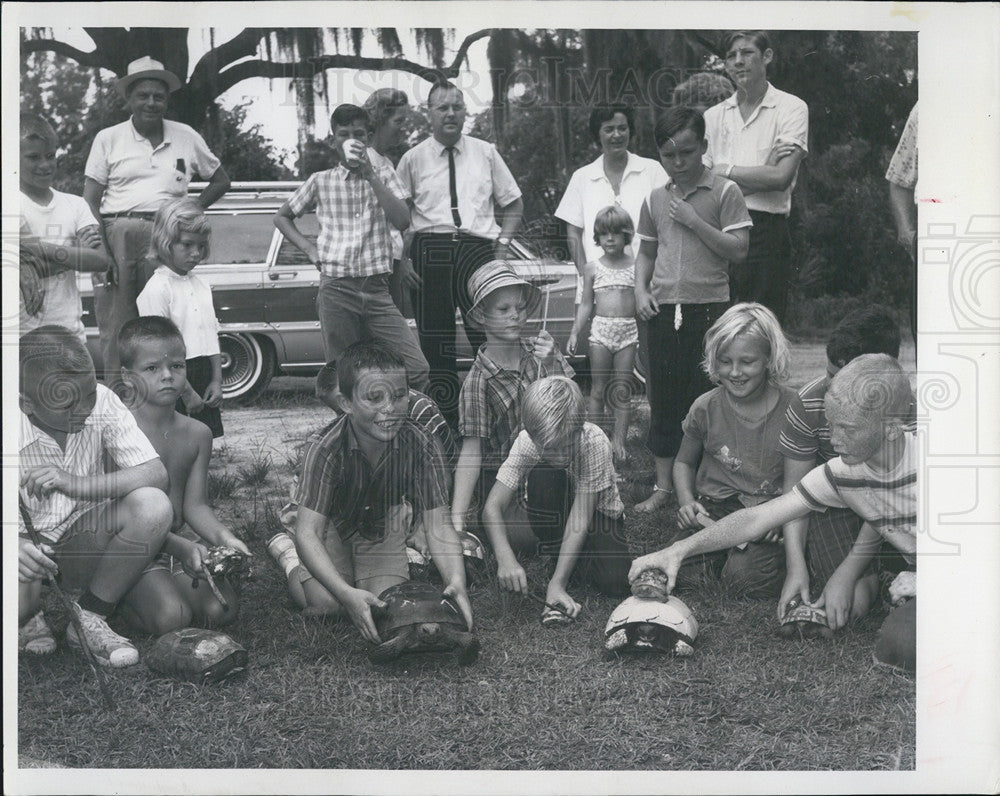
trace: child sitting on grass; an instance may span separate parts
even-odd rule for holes
[[[107,619],[119,604],[134,607],[171,525],[172,510],[166,494],[167,474],[162,461],[129,412],[111,390],[97,383],[93,362],[80,339],[64,327],[49,324],[33,330],[20,339],[20,393],[19,502],[41,539],[41,548],[34,543],[22,518],[19,527],[19,649],[34,654],[52,653],[57,645],[41,610],[43,579],[60,577],[63,589],[83,589],[71,607],[82,625],[85,642],[101,665],[119,668],[139,662],[135,645],[109,628]],[[79,651],[83,646],[76,627],[71,623],[66,634],[68,644]],[[114,472],[105,472],[105,461],[109,459],[119,468]]]
[[[32,114],[20,114],[20,137],[19,178],[21,198],[20,229],[21,267],[19,271],[21,295],[19,329],[20,336],[40,326],[54,324],[67,328],[85,342],[86,338],[82,316],[82,306],[77,285],[77,271],[97,273],[107,270],[111,263],[106,255],[98,224],[91,209],[81,197],[55,190],[51,187],[56,174],[56,152],[59,147],[58,137],[47,120]]]
[[[782,494],[783,459],[778,451],[779,433],[793,390],[780,384],[787,378],[789,357],[787,343],[774,313],[759,303],[740,303],[727,310],[711,327],[705,337],[703,369],[717,387],[695,399],[682,425],[683,436],[672,471],[679,504],[678,520],[681,530],[688,533],[745,507],[755,506]],[[701,562],[737,590],[752,595],[778,595],[784,577],[784,554],[776,531]]]
[[[679,567],[688,556],[724,549],[752,540],[791,521],[828,508],[851,508],[865,521],[852,549],[828,580],[821,595],[812,605],[825,610],[828,626],[834,631],[865,614],[872,602],[858,595],[859,584],[884,538],[897,548],[910,567],[897,576],[890,587],[891,598],[903,604],[891,612],[881,627],[875,651],[876,660],[911,670],[915,667],[917,468],[917,452],[914,434],[906,430],[912,399],[910,383],[895,358],[882,354],[865,354],[854,359],[835,374],[825,398],[825,411],[837,457],[809,472],[792,490],[769,502],[731,514],[705,529],[662,550],[634,560],[629,575],[632,580],[646,569],[657,568],[665,571],[670,591],[675,587]]]
[[[224,436],[220,408],[222,400],[221,352],[218,337],[219,327],[209,286],[191,272],[208,254],[211,229],[201,204],[191,199],[180,199],[162,206],[154,216],[150,256],[158,265],[136,300],[139,315],[159,315],[170,319],[180,330],[187,353],[185,385],[177,401],[177,411],[203,423],[211,429],[213,439]]]
[[[585,406],[580,388],[568,377],[551,376],[533,383],[526,391],[522,407],[523,431],[518,435],[507,458],[499,470],[483,511],[483,519],[498,562],[498,577],[502,588],[519,593],[530,591],[525,571],[516,559],[507,535],[510,529],[503,514],[525,486],[528,518],[542,554],[558,556],[546,592],[546,601],[561,607],[574,618],[582,608],[567,592],[570,576],[579,563],[583,573],[602,593],[616,596],[627,592],[629,556],[624,533],[624,509],[617,486],[610,441],[597,426],[584,420]],[[558,624],[562,618],[558,612],[546,607],[542,617],[543,624]]]
[[[478,483],[481,506],[489,494],[496,477],[497,470],[506,458],[521,427],[520,407],[523,393],[530,384],[547,375],[574,375],[550,334],[543,330],[535,338],[521,339],[530,313],[539,300],[539,290],[517,275],[510,265],[501,261],[494,261],[481,267],[468,280],[468,290],[472,303],[468,316],[470,321],[482,327],[487,341],[480,348],[461,389],[459,404],[459,430],[461,449],[455,475],[452,521],[456,529],[463,530],[470,517],[470,509]]]
[[[781,430],[779,450],[784,460],[784,491],[788,492],[813,468],[836,457],[830,438],[830,430],[824,410],[824,399],[833,377],[845,365],[864,353],[882,353],[898,359],[900,347],[900,330],[893,313],[882,305],[870,305],[850,313],[841,320],[831,334],[826,347],[828,363],[826,373],[803,386],[789,404]],[[831,508],[824,512],[811,512],[808,517],[791,521],[783,529],[787,574],[778,605],[778,619],[782,619],[789,601],[797,597],[804,603],[820,595],[827,581],[850,551],[862,527],[862,519],[849,508]],[[859,579],[854,598],[855,609],[860,613],[866,612],[877,595],[876,572],[872,569]],[[880,572],[899,571],[904,561],[887,543],[883,543],[878,568]]]
[[[167,468],[173,523],[161,550],[160,567],[150,572],[135,588],[135,598],[124,613],[131,624],[155,636],[186,626],[219,627],[232,621],[238,613],[237,595],[225,579],[217,584],[229,607],[225,609],[204,581],[203,562],[210,546],[228,546],[250,556],[249,548],[218,519],[207,501],[207,478],[213,438],[207,426],[175,411],[175,405],[186,384],[186,352],[181,332],[171,320],[158,316],[141,316],[125,323],[117,337],[119,359],[130,409],[141,431],[145,434]]]
[[[606,404],[615,416],[612,443],[615,460],[624,460],[631,404],[631,380],[639,338],[635,312],[635,262],[626,250],[634,234],[631,218],[620,206],[613,205],[598,211],[594,223],[594,240],[604,251],[603,257],[584,265],[582,297],[567,345],[567,352],[571,355],[576,353],[578,337],[596,309],[591,325],[588,349],[592,380],[588,409],[592,419],[600,417]]]
[[[298,478],[296,475],[291,488],[292,500],[281,509],[279,518],[285,530],[274,535],[267,543],[268,551],[285,572],[290,593],[295,603],[310,615],[321,615],[325,613],[324,604],[328,603],[326,590],[319,590],[315,580],[305,580],[305,586],[298,570],[300,563],[293,538],[297,516],[296,496],[298,489]],[[457,454],[457,447],[454,435],[437,406],[428,396],[409,388],[407,418],[440,442],[449,479],[453,475]],[[322,368],[316,378],[315,395],[339,416],[343,415],[345,402],[337,387],[337,372],[335,366],[327,365]],[[426,558],[430,553],[421,518],[417,517],[406,543]],[[307,447],[324,436],[338,421],[334,420],[316,433],[310,435],[305,443]],[[314,604],[311,597],[318,601]]]
[[[336,365],[344,413],[307,451],[299,484],[295,544],[302,566],[297,569],[311,605],[322,606],[328,613],[344,613],[368,641],[380,643],[372,615],[372,606],[385,607],[379,595],[389,587],[409,580],[406,540],[409,515],[417,511],[422,517],[432,558],[445,583],[445,593],[456,600],[471,630],[473,617],[467,593],[462,548],[450,521],[448,498],[449,480],[439,442],[407,418],[409,397],[405,365],[397,353],[375,342],[358,342],[346,348]]]

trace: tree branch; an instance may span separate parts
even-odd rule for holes
[[[22,56],[38,52],[51,52],[74,60],[82,66],[91,67],[100,67],[111,68],[102,57],[102,53],[98,50],[88,53],[71,46],[64,42],[52,39],[34,39],[22,42],[21,47]]]
[[[482,29],[471,34],[464,39],[457,52],[451,66],[446,69],[448,77],[456,77],[461,64],[465,59],[469,49],[473,43],[481,39],[489,36],[493,34],[494,29]]]

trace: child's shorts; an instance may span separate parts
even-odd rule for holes
[[[636,319],[631,317],[608,317],[595,315],[592,321],[589,340],[593,344],[599,344],[614,354],[631,346],[639,344],[638,329]]]

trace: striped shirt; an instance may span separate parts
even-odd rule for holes
[[[613,463],[611,443],[601,429],[592,423],[585,422],[579,437],[578,446],[571,459],[568,469],[569,478],[575,494],[599,494],[596,510],[609,517],[614,518],[622,516],[624,508],[617,485],[617,478]],[[529,473],[541,460],[539,449],[526,431],[521,431],[515,440],[508,457],[498,471],[496,480],[515,492],[519,492]]]
[[[825,417],[824,401],[830,382],[829,376],[823,375],[804,385],[789,402],[780,433],[779,450],[782,456],[798,460],[815,461],[818,456],[823,463],[834,459],[837,455],[830,442],[830,430]]]
[[[379,461],[373,466],[359,447],[350,422],[350,415],[344,415],[332,424],[323,436],[311,444],[306,454],[296,501],[299,505],[323,515],[333,522],[341,538],[345,540],[357,534],[371,541],[383,540],[386,532],[386,517],[407,499],[418,513],[449,505],[449,475],[445,467],[442,449],[438,440],[409,420],[403,421],[397,434],[388,444]]]
[[[817,511],[824,511],[828,508],[850,508],[900,551],[910,564],[915,564],[917,503],[916,443],[914,434],[908,433],[904,435],[905,447],[899,462],[888,472],[876,471],[867,464],[847,465],[839,456],[810,471],[793,489],[810,508]]]
[[[551,375],[573,376],[573,371],[560,352],[556,351],[552,369],[545,368],[533,354],[530,346],[522,340],[522,352],[519,369],[515,371],[498,365],[488,354],[488,343],[481,347],[461,389],[459,404],[459,436],[482,438],[482,466],[490,468],[498,468],[507,456],[521,427],[520,408],[525,389],[540,378]]]
[[[370,184],[359,172],[348,169],[342,163],[333,168],[312,174],[287,202],[295,217],[315,208],[320,227],[317,244],[322,274],[332,277],[362,277],[391,272],[393,255],[392,228]],[[367,152],[377,176],[394,196],[405,202],[407,198],[406,191],[388,160],[370,148]]]
[[[67,435],[64,451],[48,434],[33,425],[26,414],[20,413],[19,469],[22,476],[31,469],[43,466],[55,466],[72,475],[89,476],[105,474],[105,452],[109,454],[119,470],[134,467],[158,458],[156,451],[138,426],[132,414],[112,391],[98,383],[96,402],[93,410],[80,431]],[[22,488],[19,496],[24,502],[36,530],[49,541],[56,542],[81,514],[93,508],[96,502],[79,500],[55,491],[43,498],[32,497]],[[19,529],[22,534],[27,532],[19,518]]]

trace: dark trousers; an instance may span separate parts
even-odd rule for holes
[[[767,212],[749,211],[753,224],[749,232],[749,247],[747,259],[744,263],[732,265],[730,269],[730,293],[734,303],[750,301],[759,302],[772,310],[780,322],[784,323],[788,291],[791,278],[791,238],[787,217]]]
[[[429,397],[433,399],[450,425],[457,429],[460,384],[457,374],[457,353],[455,309],[459,307],[473,354],[485,341],[485,335],[479,330],[470,328],[467,315],[471,302],[467,288],[468,278],[481,266],[493,259],[493,241],[461,233],[455,234],[415,233],[411,247],[411,258],[416,272],[423,282],[420,291],[414,298],[413,308],[421,347],[430,369]]]
[[[648,321],[648,347],[649,371],[647,383],[650,408],[650,427],[648,445],[654,456],[664,458],[676,456],[683,434],[680,426],[694,400],[713,386],[701,368],[704,334],[729,306],[725,303],[682,304],[682,323],[679,331],[674,328],[675,304],[660,304],[659,312]]]
[[[916,664],[916,596],[898,607],[892,609],[880,628],[875,649],[875,657],[878,661],[913,672]]]
[[[588,532],[574,569],[601,592],[613,596],[626,595],[629,590],[628,575],[631,559],[625,538],[623,517],[612,518],[595,509]],[[560,550],[568,515],[574,500],[574,491],[566,470],[540,463],[529,473],[527,481],[527,512],[532,531],[539,541],[539,552],[543,555],[557,556]]]
[[[204,396],[204,392],[211,380],[212,372],[210,356],[201,356],[192,358],[186,360],[188,381],[200,396]],[[201,411],[194,413],[187,412],[182,399],[178,399],[175,410],[205,424],[211,429],[213,438],[223,437],[224,433],[221,417],[220,407],[204,407]]]

